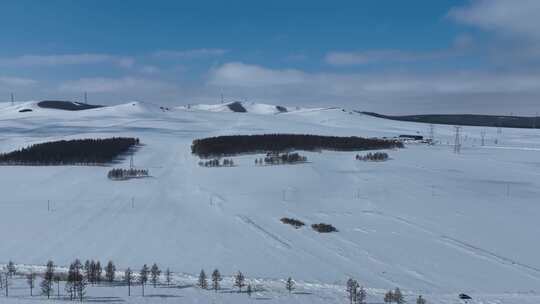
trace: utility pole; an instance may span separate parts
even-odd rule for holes
[[[455,130],[455,136],[454,149],[454,153],[459,154],[461,150],[461,144],[460,133],[461,127],[459,126],[454,126]]]
[[[134,207],[134,197],[132,197],[131,202],[132,210]]]
[[[434,125],[432,124],[430,124],[430,128],[429,133],[430,144],[433,145],[435,144],[434,133]]]
[[[85,90],[84,95],[84,103],[87,104],[87,93]]]
[[[14,93],[12,93],[10,94],[11,100],[11,106],[15,105],[14,104]]]
[[[47,211],[50,212],[50,200],[48,200],[47,203]]]
[[[133,153],[131,153],[130,158],[130,169],[133,169],[134,165],[133,157]]]
[[[221,104],[225,103],[224,102],[224,98],[222,93],[220,94],[221,100]]]
[[[485,144],[485,138],[486,132],[487,131],[483,130],[481,132],[481,146],[484,146]]]

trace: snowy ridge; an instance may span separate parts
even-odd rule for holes
[[[74,112],[35,108],[35,102],[10,104],[0,104],[0,152],[6,152],[35,143],[58,139],[124,136],[138,137],[144,145],[135,155],[135,167],[148,169],[154,178],[117,183],[107,180],[107,167],[1,167],[0,191],[7,194],[0,201],[0,214],[8,214],[0,222],[0,230],[12,232],[0,248],[0,261],[42,265],[50,258],[60,265],[68,265],[74,258],[112,260],[122,267],[137,268],[153,261],[176,272],[195,274],[202,269],[219,269],[228,274],[240,270],[252,277],[278,281],[290,276],[302,282],[343,286],[348,277],[354,277],[366,287],[377,290],[399,287],[410,293],[449,295],[459,292],[488,295],[512,295],[540,291],[540,273],[537,219],[540,207],[536,202],[540,187],[537,177],[540,131],[532,129],[506,129],[467,127],[462,128],[462,154],[453,154],[454,131],[452,126],[435,125],[436,146],[411,144],[400,150],[388,151],[390,161],[375,163],[355,161],[353,152],[301,152],[310,162],[293,166],[256,166],[252,155],[234,157],[235,168],[205,168],[197,165],[199,159],[190,153],[192,139],[229,134],[291,133],[347,136],[392,137],[407,134],[428,135],[430,126],[417,123],[385,120],[339,109],[303,109],[274,116],[266,106],[247,107],[248,113],[233,115],[219,107],[163,109],[160,105],[138,102]],[[333,224],[340,232],[328,234],[317,234],[310,226],[318,223]],[[297,230],[279,222],[282,217],[298,218],[307,224]],[[481,146],[480,133],[486,130],[485,146]],[[32,108],[34,112],[18,113],[20,107]],[[120,166],[129,167],[129,160],[123,160]]]
[[[261,103],[249,102],[229,102],[221,104],[194,104],[186,106],[177,107],[178,109],[199,111],[222,112],[234,112],[229,106],[234,104],[239,105],[245,109],[247,113],[256,114],[266,115],[271,114],[277,114],[304,110],[304,108],[296,107],[288,107]]]

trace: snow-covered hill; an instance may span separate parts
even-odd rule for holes
[[[348,277],[355,277],[365,286],[384,289],[398,286],[411,292],[450,293],[465,291],[473,293],[540,292],[539,198],[540,190],[539,172],[540,134],[539,130],[507,129],[464,127],[462,154],[454,154],[452,147],[454,133],[453,126],[435,126],[435,135],[440,144],[433,146],[410,144],[404,149],[389,152],[391,161],[376,163],[354,161],[355,153],[341,152],[304,153],[311,162],[292,166],[254,166],[255,155],[235,157],[236,168],[204,168],[197,165],[199,159],[189,153],[192,139],[225,134],[294,133],[391,137],[403,134],[428,134],[429,125],[385,120],[337,109],[291,109],[278,115],[258,115],[278,113],[274,106],[252,104],[244,114],[228,111],[221,105],[165,109],[156,105],[137,102],[75,112],[39,108],[34,101],[14,105],[0,104],[0,153],[32,144],[56,139],[122,136],[138,136],[144,145],[135,155],[135,166],[150,169],[152,178],[119,182],[106,179],[108,168],[72,166],[42,167],[0,166],[0,231],[5,231],[0,248],[0,264],[12,260],[18,263],[43,264],[50,258],[60,265],[66,265],[76,257],[116,261],[119,267],[137,268],[144,263],[156,262],[175,271],[195,274],[201,269],[218,268],[228,275],[240,269],[251,277],[279,279],[290,276],[308,282],[343,284]],[[320,221],[337,226],[339,233],[317,234],[309,226]],[[297,230],[278,221],[283,217],[294,217],[306,222],[306,227]],[[482,130],[487,131],[485,146],[479,145]],[[33,112],[18,112],[27,107]],[[47,211],[48,200],[52,211]]]

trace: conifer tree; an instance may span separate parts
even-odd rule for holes
[[[426,300],[421,296],[423,295],[419,295],[417,299],[416,300],[416,304],[426,304]]]
[[[247,286],[246,293],[247,293],[249,297],[251,297],[252,291],[252,289],[251,284],[248,284]]]
[[[197,285],[202,289],[207,289],[208,287],[208,282],[207,277],[204,271],[205,270],[201,270],[200,275],[199,273],[198,283]]]
[[[43,276],[43,279],[40,285],[42,293],[43,294],[47,296],[47,298],[50,298],[50,296],[52,289],[52,283],[54,275],[54,263],[50,260],[49,259],[46,266],[46,270]]]
[[[13,276],[16,272],[16,267],[13,261],[10,260],[7,265],[6,267],[7,269],[7,273],[11,279]]]
[[[106,280],[110,283],[112,283],[114,281],[116,268],[113,262],[111,261],[109,261],[105,269],[105,274]]]
[[[99,261],[96,261],[95,268],[95,280],[98,284],[100,283],[102,279],[102,275],[103,271],[101,264]]]
[[[295,287],[295,284],[291,277],[290,277],[286,280],[285,285],[285,286],[289,293],[290,294]]]
[[[392,292],[391,290],[387,292],[384,297],[384,302],[387,303],[392,303],[394,301],[394,297],[393,290]]]
[[[217,292],[220,288],[220,282],[222,279],[221,275],[218,269],[215,269],[212,274],[212,288]]]
[[[393,299],[396,304],[401,304],[405,303],[404,297],[403,296],[399,288],[396,288],[394,291],[393,295]]]

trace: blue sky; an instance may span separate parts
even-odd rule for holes
[[[279,104],[325,106],[339,105],[353,108],[386,112],[528,112],[536,108],[540,95],[540,67],[540,35],[536,33],[540,11],[540,1],[526,0],[514,1],[494,0],[448,1],[443,0],[379,1],[147,1],[7,1],[0,2],[3,15],[0,21],[0,100],[7,99],[12,91],[21,100],[54,98],[63,99],[79,99],[86,90],[92,102],[108,104],[137,100],[168,104],[182,104],[200,102],[217,102],[222,92],[228,100],[238,99]]]

